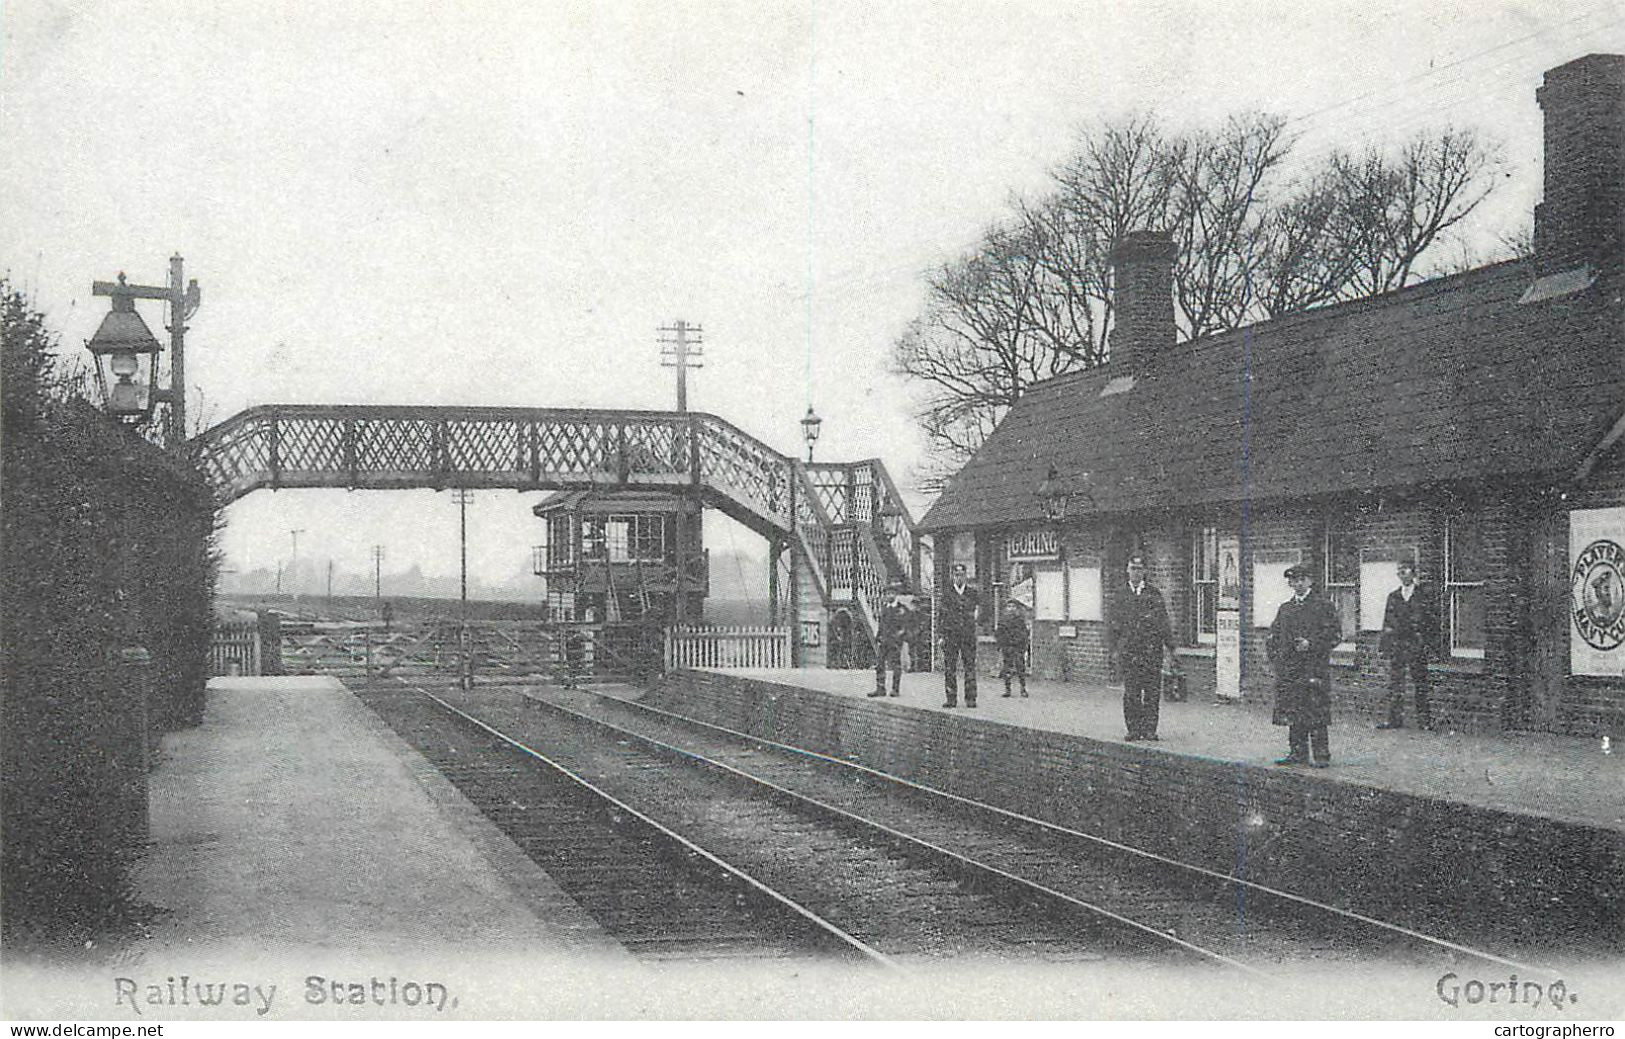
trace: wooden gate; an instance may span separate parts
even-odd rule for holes
[[[222,621],[217,623],[212,640],[210,656],[212,676],[243,675],[262,675],[259,623],[256,619]]]

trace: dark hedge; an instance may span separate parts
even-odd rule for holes
[[[5,693],[0,705],[0,933],[7,943],[77,944],[122,929],[136,910],[128,889],[128,869],[146,841],[147,777],[162,733],[201,721],[211,625],[215,504],[205,480],[179,456],[148,443],[69,393],[56,377],[50,354],[56,340],[21,296],[0,280],[4,401],[0,574],[4,607],[0,661]],[[151,664],[132,663],[125,649],[146,648]]]

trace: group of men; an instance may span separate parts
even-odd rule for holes
[[[980,591],[968,581],[967,568],[962,564],[952,567],[952,581],[940,598],[937,619],[937,633],[943,649],[946,699],[944,708],[959,707],[958,673],[963,670],[966,708],[977,706],[977,675],[976,668],[977,624],[983,608]],[[869,697],[900,696],[901,646],[914,643],[916,628],[911,610],[895,587],[877,619],[876,687]],[[1027,653],[1031,634],[1018,602],[1008,601],[995,631],[1002,658],[1002,675],[1006,697],[1013,697],[1012,678],[1019,682],[1020,696],[1027,697]],[[886,672],[891,671],[890,693],[886,688]]]
[[[1284,573],[1293,595],[1278,608],[1265,647],[1277,681],[1273,723],[1288,728],[1288,753],[1275,763],[1323,768],[1330,766],[1331,654],[1344,637],[1336,607],[1325,596],[1315,594],[1312,568],[1293,564]],[[1114,599],[1107,623],[1108,670],[1123,684],[1123,708],[1127,741],[1156,741],[1163,682],[1182,678],[1165,599],[1148,581],[1145,555],[1136,553],[1126,560],[1126,585]],[[1415,564],[1403,560],[1396,565],[1399,586],[1387,596],[1379,649],[1390,661],[1388,719],[1376,727],[1383,730],[1404,728],[1404,693],[1407,677],[1414,689],[1416,722],[1422,729],[1433,729],[1427,659],[1438,637],[1437,605],[1417,582]],[[946,709],[959,706],[959,672],[963,670],[966,707],[976,706],[976,623],[982,607],[980,592],[968,581],[965,566],[955,565],[952,581],[939,598],[938,623],[943,655]],[[1006,696],[1011,696],[1011,677],[1020,677],[1021,696],[1026,696],[1028,628],[1019,605],[1011,601],[997,626]],[[895,661],[895,648],[888,650],[889,631],[897,631],[889,606],[882,611],[876,696],[884,695],[883,676],[888,659]],[[898,678],[894,669],[891,695],[898,695]]]

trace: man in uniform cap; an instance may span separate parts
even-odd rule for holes
[[[881,610],[877,619],[876,686],[870,697],[883,697],[887,695],[885,681],[886,672],[889,666],[891,673],[890,697],[900,696],[901,646],[908,637],[913,613],[902,599],[903,586],[895,584],[891,587],[888,600]]]
[[[1377,729],[1399,729],[1404,727],[1404,689],[1406,672],[1410,673],[1414,686],[1416,719],[1420,729],[1433,729],[1430,698],[1429,651],[1438,641],[1438,611],[1434,597],[1417,582],[1415,564],[1407,559],[1397,563],[1397,574],[1401,585],[1387,596],[1379,649],[1390,658],[1390,690],[1388,720],[1378,725]]]
[[[1330,654],[1341,638],[1341,626],[1335,607],[1326,598],[1313,594],[1313,570],[1308,565],[1291,565],[1285,572],[1295,596],[1281,605],[1267,640],[1267,654],[1276,674],[1276,702],[1272,722],[1289,727],[1289,753],[1275,763],[1283,765],[1309,764],[1320,769],[1329,766],[1330,678]]]
[[[1142,553],[1133,553],[1126,563],[1127,587],[1117,597],[1108,627],[1108,667],[1122,678],[1124,685],[1123,707],[1128,741],[1159,740],[1157,733],[1160,709],[1162,663],[1165,649],[1171,672],[1178,673],[1170,624],[1162,594],[1146,581],[1146,560]]]
[[[963,666],[966,707],[974,708],[976,704],[977,684],[976,679],[977,624],[981,608],[981,595],[977,587],[969,583],[967,567],[963,564],[955,564],[951,569],[952,581],[941,593],[938,600],[938,634],[942,643],[945,686],[945,709],[958,707],[957,673]]]

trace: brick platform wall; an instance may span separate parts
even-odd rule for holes
[[[1302,895],[1464,941],[1524,943],[1537,934],[1571,947],[1621,947],[1625,918],[1625,835],[1528,816],[1520,816],[1367,787],[1300,772],[1224,763],[940,713],[853,700],[790,686],[709,673],[677,672],[658,686],[648,702],[751,733],[839,756],[922,783]]]

